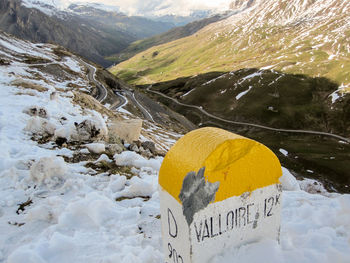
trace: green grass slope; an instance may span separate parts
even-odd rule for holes
[[[259,68],[272,69],[291,74],[302,74],[312,77],[325,77],[340,85],[340,92],[350,91],[350,1],[328,0],[321,1],[307,0],[256,0],[249,8],[226,19],[209,25],[193,35],[161,45],[155,46],[112,68],[110,71],[130,83],[137,84],[155,83],[208,72],[219,71],[227,72],[244,68]]]
[[[201,29],[209,24],[216,22],[225,18],[225,15],[216,15],[211,17],[192,22],[184,26],[174,28],[164,33],[148,38],[140,40],[134,42],[120,53],[105,58],[115,63],[119,63],[128,59],[139,53],[148,49],[154,46],[163,44],[192,35]]]

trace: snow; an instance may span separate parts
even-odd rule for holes
[[[332,100],[332,104],[333,104],[340,98],[342,97],[340,95],[339,97],[338,91],[333,92],[331,95],[330,94]]]
[[[90,153],[100,154],[104,152],[105,152],[105,144],[101,143],[90,143],[92,144],[87,144],[86,146]]]
[[[185,97],[195,90],[195,88],[194,88],[190,90],[181,96],[182,98]]]
[[[14,61],[11,66],[0,66],[0,234],[0,262],[15,263],[38,263],[81,262],[88,263],[131,262],[150,263],[163,262],[162,239],[159,216],[158,172],[164,158],[158,157],[147,159],[134,152],[125,151],[114,156],[114,162],[120,166],[129,166],[131,172],[126,175],[121,172],[116,172],[112,174],[100,173],[84,166],[86,162],[69,163],[61,156],[73,156],[73,149],[60,148],[51,143],[40,144],[32,139],[32,132],[41,132],[40,128],[46,121],[51,123],[57,130],[74,126],[74,122],[80,123],[86,120],[95,120],[103,130],[106,124],[105,119],[99,113],[84,109],[72,103],[72,98],[61,91],[65,86],[49,75],[45,75],[47,91],[37,92],[32,96],[17,94],[24,89],[11,84],[15,79],[24,78],[35,83],[23,63]],[[309,179],[298,182],[287,169],[283,168],[282,186],[284,190],[282,214],[280,243],[270,240],[263,240],[236,248],[229,248],[223,253],[213,258],[210,262],[261,262],[262,259],[269,262],[350,262],[350,195],[346,195],[327,193],[321,183]],[[26,111],[33,106],[46,109],[49,119],[29,115]],[[171,131],[158,135],[156,126],[150,126],[148,132],[159,138],[170,138]],[[53,90],[59,94],[55,100],[50,100],[50,95]],[[107,161],[106,155],[98,156],[95,161]],[[87,154],[87,151],[78,148],[75,152]]]
[[[251,86],[249,86],[249,89],[240,93],[236,96],[236,100],[238,100],[249,92],[253,87]]]
[[[95,163],[99,163],[104,161],[107,162],[112,162],[112,160],[110,160],[108,156],[106,154],[102,154],[95,162]]]
[[[30,178],[34,181],[39,183],[40,184],[47,184],[54,180],[57,181],[57,180],[61,180],[61,181],[65,179],[65,174],[67,170],[66,165],[63,158],[62,157],[58,157],[52,156],[54,157],[44,157],[40,158],[37,162],[33,163],[30,169]]]
[[[151,197],[155,192],[156,188],[154,184],[146,182],[145,181],[138,177],[134,177],[130,180],[129,181],[129,185],[125,190],[120,192],[119,195],[125,197]]]
[[[159,201],[155,192],[157,185],[157,172],[151,168],[140,168],[134,176],[141,179],[129,179],[119,174],[108,176],[102,174],[91,177],[82,163],[68,164],[58,155],[63,153],[70,154],[67,150],[41,146],[30,139],[25,129],[30,122],[30,132],[37,132],[44,121],[51,121],[57,126],[64,126],[71,122],[92,119],[103,128],[105,123],[101,115],[91,111],[83,111],[77,106],[72,105],[71,98],[60,96],[53,103],[49,98],[49,92],[39,92],[34,96],[15,95],[17,88],[10,85],[14,77],[9,76],[7,71],[12,71],[14,67],[1,68],[0,81],[0,139],[1,152],[0,157],[0,233],[0,245],[1,261],[16,263],[27,262],[160,262],[162,255],[160,251],[160,233],[151,239],[145,239],[139,225],[147,230],[146,234],[157,232],[159,220],[155,218]],[[140,194],[152,198],[147,202],[140,202],[129,205],[123,201],[117,203],[115,199],[126,186],[125,195],[131,196]],[[50,120],[30,116],[24,112],[33,105],[46,108],[49,112]],[[140,156],[135,156],[147,167],[155,166],[159,168],[160,160],[150,161],[150,165]],[[32,199],[31,204],[17,214],[18,205]],[[67,116],[67,124],[60,124],[61,116]],[[39,118],[39,124],[31,120]]]
[[[281,148],[281,149],[278,150],[285,156],[289,155],[288,154],[288,150],[287,152],[286,150]]]
[[[338,87],[339,88],[328,96],[330,96],[332,100],[332,104],[333,104],[339,100],[341,98],[347,93],[346,89],[350,86],[348,85],[344,85],[344,83],[343,83]]]
[[[42,51],[34,44],[29,42],[16,40],[12,40],[11,42],[7,41],[7,39],[0,36],[0,46],[1,46],[13,52],[21,54],[24,54],[32,56],[47,59],[51,60],[49,59],[53,58],[49,56]]]
[[[282,171],[283,173],[281,179],[280,177],[280,181],[282,185],[282,189],[288,191],[296,191],[301,189],[299,184],[295,177],[291,174],[289,170],[283,167],[282,166]]]
[[[42,135],[42,136],[47,134],[48,135],[53,135],[55,132],[56,128],[55,124],[52,123],[46,119],[39,117],[33,117],[28,120],[26,125],[25,130],[33,134]]]
[[[329,196],[329,194],[322,184],[319,182],[315,180],[307,178],[306,178],[301,181],[299,181],[300,188],[304,191],[315,194],[316,193],[323,194],[321,195]]]
[[[249,80],[258,76],[260,76],[264,73],[261,71],[257,71],[259,72],[255,72],[244,77],[242,79],[240,82],[240,84],[244,82],[245,80]]]
[[[281,235],[280,245],[277,241],[267,240],[263,240],[259,242],[245,245],[239,248],[232,248],[222,255],[214,259],[212,263],[241,262],[250,262],[248,263],[261,262],[262,258],[268,259],[268,262],[341,262],[349,262],[350,258],[349,239],[350,223],[349,219],[350,199],[349,195],[338,195],[331,198],[320,195],[313,195],[303,191],[284,192],[283,200]]]
[[[65,65],[71,70],[75,72],[81,72],[82,70],[82,69],[78,62],[69,57],[65,57],[63,63]]]
[[[91,114],[87,117],[77,116],[71,116],[69,121],[68,121],[56,129],[54,133],[55,138],[65,138],[68,142],[73,141],[87,141],[93,139],[91,136],[92,131],[98,131],[98,134],[94,137],[95,139],[100,138],[106,138],[108,135],[108,129],[105,122],[100,113],[93,110],[84,110]]]
[[[159,170],[161,165],[162,160],[161,156],[156,159],[152,159],[148,160],[134,152],[130,151],[125,151],[120,154],[116,154],[114,157],[116,164],[120,166],[133,166],[139,168],[146,167],[150,167],[156,170]]]

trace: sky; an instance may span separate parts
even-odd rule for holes
[[[83,1],[71,0],[40,0],[38,1],[57,6],[61,8],[65,8],[74,3],[97,3],[112,6],[117,6],[123,12],[129,15],[164,15],[168,14],[183,15],[189,15],[192,10],[209,10],[222,11],[228,9],[229,3],[233,0],[126,0],[87,0]]]

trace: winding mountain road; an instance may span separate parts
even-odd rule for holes
[[[317,131],[304,130],[284,129],[280,129],[262,125],[251,123],[233,121],[222,118],[214,115],[210,113],[203,109],[203,107],[199,106],[192,105],[179,102],[177,99],[170,97],[162,93],[157,91],[151,90],[152,86],[151,84],[146,90],[149,92],[156,94],[173,101],[174,102],[179,105],[199,110],[200,111],[207,116],[220,121],[232,124],[248,126],[272,131],[281,132],[293,133],[306,134],[319,135],[331,137],[350,143],[350,139],[348,138],[342,137],[342,136],[330,133]]]
[[[130,98],[131,98],[141,111],[143,115],[144,115],[146,119],[151,121],[155,122],[153,117],[151,113],[139,102],[135,96],[135,92],[127,91],[127,94],[128,92]]]
[[[153,117],[152,115],[142,104],[136,97],[135,94],[136,92],[126,89],[122,90],[124,91],[116,91],[114,94],[118,96],[120,100],[118,103],[114,104],[109,108],[112,110],[117,110],[122,107],[123,107],[127,104],[129,100],[133,101],[134,105],[136,105],[142,113],[146,119],[150,121],[155,122]],[[82,60],[80,60],[88,69],[88,79],[96,85],[98,92],[97,96],[94,98],[97,99],[101,104],[107,98],[108,94],[108,92],[105,86],[97,80],[95,76],[97,71],[96,67],[93,66],[89,64]],[[124,92],[125,96],[122,94]]]
[[[318,135],[332,137],[345,142],[350,143],[350,139],[342,136],[330,133],[317,131],[307,130],[284,129],[276,128],[258,124],[243,122],[234,121],[222,118],[212,114],[203,109],[203,107],[184,103],[180,102],[176,99],[166,95],[160,92],[152,90],[152,84],[146,90],[151,93],[159,95],[172,101],[179,105],[191,108],[198,110],[205,115],[211,118],[224,122],[232,124],[253,127],[278,132],[294,133],[305,134]],[[128,102],[127,97],[134,102],[134,103],[139,109],[147,120],[155,122],[153,117],[151,113],[139,102],[135,96],[135,92],[128,90],[124,90],[125,96],[120,93],[122,92],[115,92],[115,94],[121,98],[120,102],[119,102],[111,107],[112,110],[117,110],[121,107],[124,107]],[[108,92],[106,88],[100,82],[96,80],[95,75],[97,69],[94,67],[81,60],[81,61],[88,69],[88,76],[89,80],[93,82],[96,86],[98,90],[98,94],[96,98],[99,102],[103,102],[108,96]]]
[[[100,82],[96,80],[95,76],[97,69],[91,65],[82,60],[80,60],[88,69],[88,79],[95,84],[98,90],[98,94],[95,98],[100,102],[102,103],[107,97],[108,92],[107,91],[107,90]]]
[[[112,111],[117,110],[120,108],[122,108],[128,104],[128,100],[122,93],[122,91],[115,91],[114,94],[118,96],[120,99],[117,103],[113,104],[110,108]]]

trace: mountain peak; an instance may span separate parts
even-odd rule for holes
[[[228,10],[229,8],[230,0],[208,1],[200,1],[194,0],[186,1],[182,0],[180,1],[170,0],[166,1],[156,0],[136,0],[132,3],[120,0],[111,1],[105,0],[88,0],[84,1],[72,0],[23,0],[23,4],[28,7],[32,7],[39,8],[50,14],[53,8],[60,11],[69,11],[71,6],[71,5],[88,6],[110,12],[122,12],[128,15],[133,15],[149,17],[170,15],[181,16],[198,16],[199,12],[203,18],[203,11],[205,16],[214,13]]]

